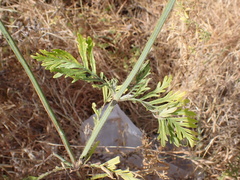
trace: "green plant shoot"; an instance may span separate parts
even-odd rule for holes
[[[165,92],[169,87],[172,80],[172,76],[167,76],[163,79],[163,83],[159,82],[154,90],[150,91],[150,87],[148,85],[151,79],[149,78],[150,72],[150,66],[148,61],[142,65],[135,78],[135,84],[127,88],[119,101],[126,101],[139,102],[148,110],[149,110],[158,121],[159,125],[158,132],[159,136],[158,137],[162,146],[165,146],[167,141],[169,141],[177,146],[181,145],[181,141],[185,139],[189,142],[190,146],[194,146],[197,133],[191,129],[196,128],[197,121],[192,118],[196,115],[187,109],[183,108],[188,101],[184,98],[185,94],[184,92],[175,92],[171,91],[167,93]],[[55,49],[50,52],[41,49],[41,54],[36,53],[36,56],[31,56],[35,59],[42,62],[42,66],[45,66],[46,69],[56,73],[53,77],[56,78],[65,75],[65,77],[70,77],[74,80],[71,82],[75,82],[78,80],[82,80],[88,82],[93,83],[93,87],[101,88],[103,93],[104,102],[109,102],[113,100],[116,92],[118,92],[121,86],[117,85],[118,80],[114,79],[108,80],[101,71],[99,76],[96,71],[96,66],[93,54],[94,43],[90,37],[84,38],[79,34],[77,40],[79,52],[82,62],[82,63],[75,59],[72,55],[65,51],[57,49]],[[95,125],[99,123],[100,115],[93,104],[93,110],[98,115],[95,121]]]

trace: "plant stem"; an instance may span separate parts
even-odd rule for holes
[[[114,100],[109,103],[109,105],[105,111],[100,119],[98,124],[95,126],[93,131],[92,132],[91,136],[87,142],[87,143],[79,159],[80,162],[86,156],[94,142],[103,126],[114,107],[131,82],[139,70],[145,59],[152,46],[163,26],[163,25],[167,18],[174,5],[175,1],[176,0],[169,0],[169,1],[162,15],[159,20],[158,20],[155,28],[146,45],[142,53],[134,67],[127,78],[124,82],[120,89],[114,96]]]
[[[145,46],[143,51],[138,60],[134,66],[132,70],[125,81],[124,82],[119,90],[115,95],[114,99],[117,101],[118,101],[129,85],[132,81],[135,76],[136,75],[147,56],[153,44],[161,30],[165,22],[173,7],[176,0],[170,0],[166,6],[162,15],[157,22],[157,23],[152,34],[149,39]]]
[[[116,102],[115,101],[111,101],[105,111],[100,119],[98,124],[95,126],[89,139],[87,142],[86,146],[85,146],[83,151],[79,159],[80,162],[84,157],[86,157],[87,154],[92,146],[92,145],[97,137],[100,131],[107,119],[113,109],[116,104]]]
[[[19,50],[8,31],[7,30],[4,26],[1,20],[0,21],[0,29],[3,35],[9,44],[11,48],[15,54],[17,58],[23,67],[29,78],[42,103],[49,116],[53,123],[59,135],[70,158],[72,163],[74,164],[76,161],[76,160],[73,153],[69,143],[65,135],[65,134],[57,120],[51,108],[48,103],[48,102],[39,85],[31,70],[28,65],[26,61],[23,57]]]

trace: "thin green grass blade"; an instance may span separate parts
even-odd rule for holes
[[[147,56],[153,44],[156,39],[162,28],[174,5],[176,0],[169,0],[169,1],[164,10],[162,15],[157,22],[157,23],[153,32],[145,46],[145,47],[137,62],[130,73],[127,78],[124,82],[117,94],[115,95],[114,99],[117,101],[121,98],[122,94],[123,94],[138,72]]]
[[[74,155],[72,151],[69,143],[66,137],[64,132],[60,126],[60,125],[57,120],[43,93],[38,83],[33,74],[26,61],[23,57],[6,28],[5,28],[3,24],[0,19],[0,29],[3,35],[9,44],[11,48],[15,54],[17,58],[23,67],[29,78],[43,105],[53,123],[59,135],[70,158],[72,163],[74,164],[76,161]]]

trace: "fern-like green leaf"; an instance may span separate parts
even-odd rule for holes
[[[159,97],[159,94],[164,92],[167,90],[165,89],[169,87],[172,80],[172,76],[165,76],[162,83],[160,82],[158,83],[156,88],[154,88],[156,89],[152,91],[145,95],[146,96],[141,97],[141,101],[142,100],[148,99],[154,97]]]
[[[94,43],[90,37],[89,36],[86,40],[86,41],[88,45],[87,49],[87,53],[90,65],[92,72],[96,74],[97,73],[96,70],[96,63],[94,58],[93,51]],[[81,34],[77,35],[80,36],[80,35]]]
[[[88,66],[89,62],[88,64],[87,51],[88,45],[85,38],[82,37],[82,35],[78,34],[77,38],[78,46],[79,53],[81,57],[81,59],[83,62],[83,66],[87,69],[89,69],[89,64]]]
[[[160,139],[160,142],[163,147],[167,146],[166,145],[167,140],[168,142],[168,137],[166,136],[170,133],[168,131],[169,127],[167,126],[167,122],[165,120],[159,119],[158,120],[158,125],[159,123],[158,132],[159,136],[158,134],[158,139]]]
[[[139,180],[139,179],[134,177],[133,173],[130,171],[128,170],[130,169],[123,170],[119,169],[114,171],[116,175],[121,177],[122,179],[127,180]]]
[[[177,141],[173,140],[175,141],[170,140],[170,142],[176,144],[174,145],[178,146],[180,145],[179,142],[180,142],[185,138],[187,139],[191,147],[194,146],[195,143],[194,143],[197,139],[196,137],[197,133],[190,129],[192,128],[196,128],[196,125],[197,121],[189,117],[170,117],[166,119],[165,119],[170,127],[171,127],[172,132],[169,132],[169,135],[175,136],[177,139]]]
[[[96,70],[96,63],[93,55],[93,51],[94,43],[93,43],[91,38],[84,38],[79,34],[77,39],[80,56],[83,63],[81,63],[76,59],[69,53],[63,50],[57,49],[51,50],[53,51],[40,50],[40,53],[37,53],[36,56],[31,57],[35,59],[42,62],[42,67],[43,65],[46,69],[56,73],[53,77],[58,78],[64,75],[66,77],[70,77],[73,79],[73,83],[79,80],[81,80],[93,83],[94,87],[98,87],[100,88],[107,85],[105,76],[103,75],[102,74],[102,78],[97,75]]]
[[[107,173],[102,174],[98,174],[91,178],[92,179],[96,179],[106,177],[113,177],[113,173],[114,174],[118,177],[120,177],[125,180],[138,180],[138,178],[135,178],[132,172],[128,169],[124,170],[118,169],[116,169],[118,164],[120,163],[120,159],[119,156],[116,157],[100,165],[94,164],[90,165],[97,168],[101,168],[102,170],[106,172]]]
[[[149,75],[149,67],[145,64],[142,69],[138,77],[137,82],[129,92],[119,100],[128,100],[141,103],[146,109],[152,112],[153,116],[157,118],[159,123],[158,133],[159,133],[158,139],[160,140],[162,146],[165,146],[167,141],[169,141],[177,146],[185,139],[187,139],[190,145],[193,146],[196,140],[196,133],[191,129],[196,128],[197,121],[190,117],[194,117],[194,113],[186,109],[181,108],[188,102],[185,98],[185,92],[181,92],[179,91],[175,92],[171,91],[166,94],[162,97],[160,96],[166,92],[172,80],[172,76],[165,76],[162,83],[159,82],[154,90],[149,92],[145,94],[144,93],[149,90],[148,84],[150,80],[147,76]]]

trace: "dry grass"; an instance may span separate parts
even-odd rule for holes
[[[240,0],[224,1],[187,0],[178,2],[172,14],[149,55],[153,71],[153,84],[161,80],[165,75],[172,74],[174,78],[174,88],[187,91],[191,103],[189,107],[197,113],[199,122],[200,141],[193,151],[195,155],[195,163],[205,171],[205,179],[215,179],[231,168],[240,166],[240,78],[240,16],[239,12]],[[78,130],[82,121],[92,114],[91,103],[96,102],[101,106],[102,100],[100,91],[92,89],[90,85],[83,82],[71,84],[69,79],[51,79],[52,75],[29,57],[40,49],[48,49],[59,48],[68,51],[77,57],[75,34],[80,31],[84,35],[92,37],[96,43],[95,55],[99,71],[105,71],[109,77],[117,77],[121,83],[127,75],[148,38],[155,22],[166,2],[158,0],[140,1],[133,0],[125,1],[121,0],[67,1],[4,0],[0,2],[1,19],[7,26],[38,79],[48,99],[70,140],[71,144],[80,145],[78,138]],[[0,36],[0,115],[1,119],[0,128],[0,174],[13,179],[17,179],[30,175],[37,175],[51,169],[60,163],[52,156],[52,152],[67,154],[62,147],[50,145],[46,142],[61,143],[39,100],[21,66],[17,61],[4,39]],[[131,118],[137,126],[145,130],[149,135],[156,130],[157,125],[154,119],[146,113],[142,107],[136,104],[124,103],[120,105]],[[62,172],[53,176],[64,179],[73,175]],[[75,148],[76,155],[82,149]],[[238,168],[236,173],[238,177],[240,169]],[[224,179],[231,179],[229,176]]]

